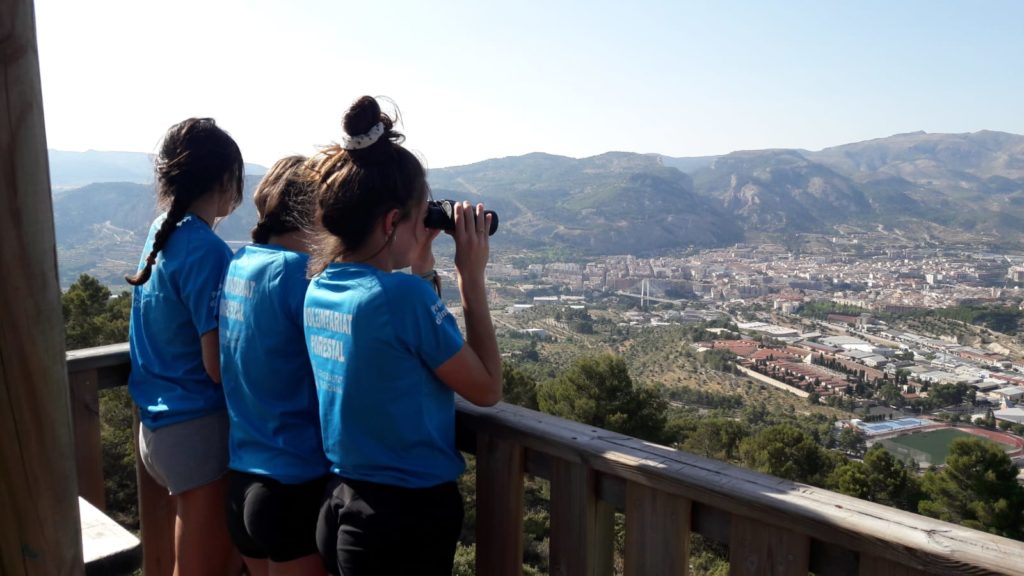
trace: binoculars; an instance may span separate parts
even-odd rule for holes
[[[454,232],[454,207],[457,202],[447,199],[442,200],[429,201],[427,213],[424,223],[425,227],[432,229],[438,229],[448,232]],[[485,215],[489,213],[492,217],[490,228],[487,234],[492,235],[497,231],[498,225],[498,217],[497,213],[491,210],[485,210]],[[468,213],[475,219],[475,210]]]

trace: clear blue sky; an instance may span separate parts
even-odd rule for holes
[[[401,108],[409,144],[434,168],[538,151],[580,157],[616,150],[694,156],[757,148],[790,147],[813,149],[910,131],[961,132],[989,129],[1024,133],[1024,1],[997,1],[603,2],[522,1],[517,3],[424,1],[178,0],[171,2],[104,0],[35,0],[49,147],[60,149],[153,151],[167,126],[190,115],[212,116],[236,137],[247,160],[267,164],[288,153],[308,153],[340,136],[340,117],[352,99],[364,93],[390,96]]]

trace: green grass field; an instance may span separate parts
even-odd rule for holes
[[[921,463],[923,459],[927,464],[938,465],[944,464],[949,452],[949,446],[956,438],[967,437],[981,438],[952,428],[947,428],[938,430],[908,435],[880,441],[886,448],[895,455],[903,458],[910,457]]]

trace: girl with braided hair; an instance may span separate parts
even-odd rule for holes
[[[242,199],[244,163],[237,143],[210,118],[191,118],[169,128],[156,159],[157,203],[166,210],[151,226],[137,274],[125,278],[134,288],[130,326],[131,370],[128,389],[137,406],[141,422],[139,437],[140,456],[148,473],[174,497],[176,508],[174,575],[225,575],[233,553],[223,514],[228,458],[228,421],[220,379],[218,311],[223,274],[232,256],[231,248],[211,230],[217,220],[230,214]]]
[[[251,576],[314,576],[325,573],[315,545],[315,528],[329,466],[323,452],[315,383],[303,335],[302,308],[308,282],[306,272],[311,242],[310,225],[313,208],[312,190],[303,176],[304,157],[292,155],[277,162],[263,178],[252,196],[260,219],[252,232],[253,244],[241,248],[228,265],[221,306],[220,337],[223,386],[230,418],[230,467],[227,495],[227,525],[233,541],[242,555]]]

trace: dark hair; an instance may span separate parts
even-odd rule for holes
[[[304,176],[306,157],[293,154],[276,162],[262,179],[254,192],[253,198],[258,214],[258,221],[251,233],[254,244],[267,244],[271,236],[309,228],[313,216],[314,200],[309,178]]]
[[[155,162],[158,206],[167,210],[167,215],[154,237],[152,249],[146,260],[145,266],[134,275],[124,277],[127,282],[136,286],[146,283],[149,279],[158,254],[163,248],[194,202],[220,186],[230,177],[234,182],[233,208],[241,203],[244,177],[244,165],[240,151],[235,141],[210,118],[190,118],[171,127],[166,134]]]
[[[407,217],[417,203],[425,201],[428,194],[425,171],[419,160],[401,145],[405,137],[394,129],[395,120],[382,112],[377,100],[369,96],[363,96],[354,102],[344,116],[342,129],[350,136],[366,135],[379,121],[385,130],[375,143],[365,148],[348,150],[337,144],[325,148],[308,163],[317,201],[316,221],[324,231],[322,240],[318,242],[310,264],[311,274],[321,273],[338,256],[358,250],[365,244],[378,220],[392,209],[400,210],[401,218]]]

